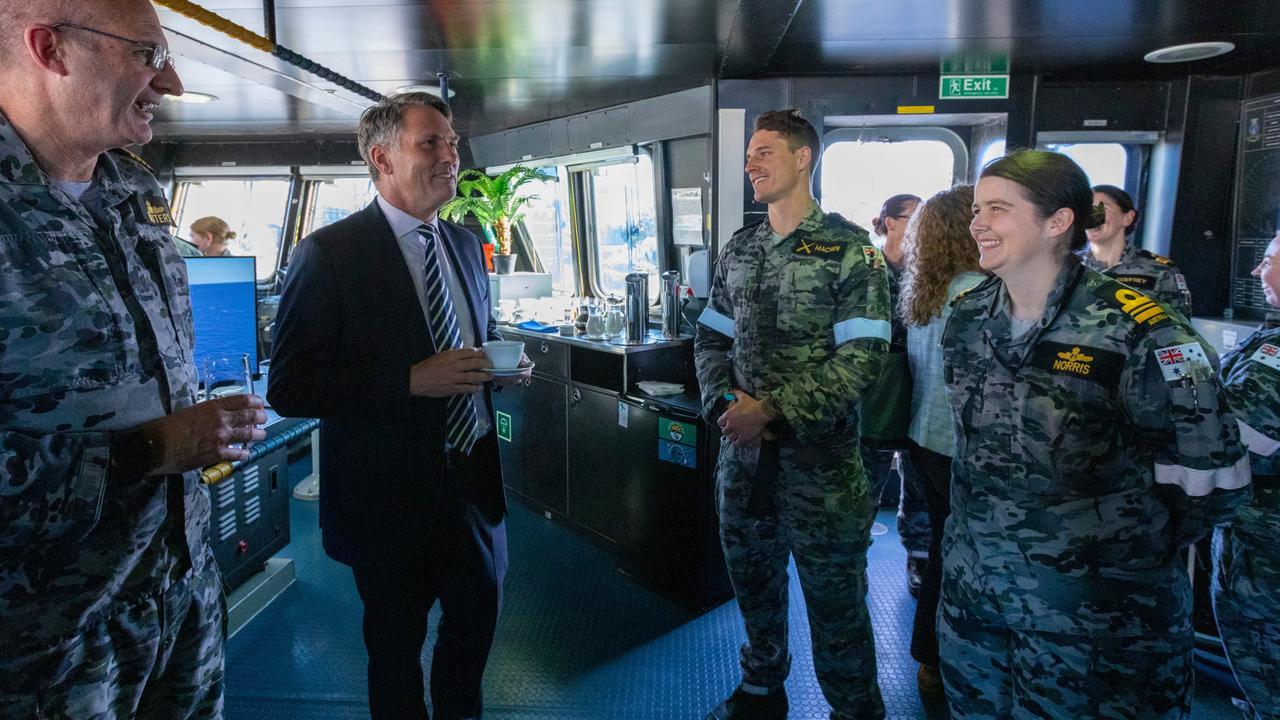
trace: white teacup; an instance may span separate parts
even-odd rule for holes
[[[483,350],[489,359],[493,369],[503,370],[516,368],[519,364],[524,350],[524,343],[520,341],[510,341],[503,340],[485,342],[482,346]]]

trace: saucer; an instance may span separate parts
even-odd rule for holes
[[[525,371],[535,367],[534,363],[513,368],[500,369],[492,368],[482,368],[481,370],[497,377],[504,377],[520,375]]]

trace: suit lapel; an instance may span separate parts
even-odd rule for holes
[[[435,349],[410,272],[393,231],[375,200],[363,212],[367,231],[361,241],[367,248],[368,262],[364,263],[370,271],[368,288],[385,288],[388,311],[395,317],[403,318],[408,340],[413,347],[425,347]]]
[[[444,221],[439,219],[436,226],[440,229],[446,250],[457,274],[470,311],[474,334],[478,344],[482,344],[487,338],[487,309],[482,307],[482,300],[476,290],[481,287],[480,283],[487,283],[487,277],[477,277],[476,268],[481,267],[481,261],[477,247],[463,234],[457,232]]]

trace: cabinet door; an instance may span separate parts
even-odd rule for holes
[[[500,455],[505,485],[541,508],[563,515],[566,511],[566,415],[568,388],[566,384],[534,374],[528,387],[513,386],[493,395],[496,428],[499,434]]]
[[[575,384],[570,386],[569,431],[568,518],[612,541],[616,541],[621,524],[620,515],[628,511],[620,505],[619,493],[624,473],[621,463],[623,456],[619,447],[619,400],[616,394],[599,391]]]

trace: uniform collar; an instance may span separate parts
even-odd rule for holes
[[[776,243],[781,244],[799,233],[810,234],[820,230],[826,215],[816,200],[811,199],[809,208],[801,222],[793,232],[778,239]],[[762,224],[762,232],[766,238],[774,233],[767,216]]]
[[[1100,272],[1106,272],[1110,267],[1104,267],[1092,252],[1091,247],[1087,242],[1079,255],[1083,263],[1088,268]],[[1112,267],[1116,267],[1130,262],[1137,258],[1138,250],[1136,245],[1126,239],[1125,246],[1116,264]]]
[[[0,183],[13,185],[42,186],[65,203],[76,200],[70,197],[57,186],[39,166],[29,148],[4,114],[0,111]],[[111,153],[101,153],[98,157],[93,174],[91,187],[101,195],[104,205],[113,206],[127,199],[135,193],[133,185],[123,172],[118,163]]]
[[[1069,302],[1087,270],[1082,263],[1070,261],[1060,271],[1046,301],[1045,308],[1036,326],[1032,329],[1024,347],[1029,348],[1035,345],[1043,333],[1054,321]],[[1001,281],[988,306],[984,327],[992,346],[1005,347],[1011,342],[1011,315],[1004,310],[1007,306],[1007,290]]]

